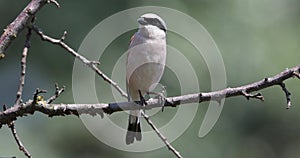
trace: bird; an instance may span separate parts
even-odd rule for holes
[[[126,85],[128,96],[128,101],[136,101],[140,100],[147,92],[151,92],[155,87],[162,77],[164,71],[166,60],[167,50],[166,37],[167,29],[166,24],[162,18],[156,14],[152,13],[147,13],[140,16],[137,20],[139,26],[138,30],[131,38],[128,51],[127,50],[126,73]],[[127,132],[126,135],[126,145],[134,143],[134,140],[141,141],[142,139],[140,118],[141,114],[141,110],[131,110],[129,115]]]

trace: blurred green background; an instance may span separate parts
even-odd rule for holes
[[[87,33],[102,20],[115,13],[133,7],[151,5],[169,7],[185,13],[199,21],[211,34],[218,46],[222,54],[226,69],[228,86],[233,87],[253,82],[278,73],[285,69],[299,64],[300,36],[300,0],[226,0],[222,1],[212,0],[167,0],[163,1],[155,0],[143,0],[77,1],[65,0],[60,2],[61,8],[57,9],[54,5],[46,5],[37,15],[37,24],[48,34],[54,37],[60,37],[65,29],[69,32],[65,42],[77,50]],[[286,102],[284,94],[278,86],[269,88],[261,91],[265,97],[265,101],[252,100],[248,101],[242,97],[237,97],[226,99],[224,109],[219,120],[211,132],[204,138],[197,138],[199,128],[207,108],[208,103],[201,103],[196,116],[188,130],[172,144],[186,157],[225,158],[251,157],[262,158],[266,157],[275,158],[300,158],[300,117],[299,80],[293,79],[286,82],[288,88],[292,94],[293,107],[289,110],[285,110]],[[49,118],[42,114],[36,113],[32,116],[17,119],[16,126],[18,133],[26,147],[34,157],[53,158],[78,157],[175,157],[165,148],[144,153],[130,153],[117,150],[106,145],[97,140],[85,127],[79,118],[74,116]],[[26,81],[23,100],[31,99],[36,88],[41,88],[49,90],[45,97],[49,97],[54,91],[54,82],[66,86],[66,91],[55,103],[73,103],[72,88],[72,70],[74,58],[60,47],[41,41],[38,36],[34,34],[31,41],[32,46],[29,52]],[[23,31],[7,50],[5,59],[0,61],[0,81],[1,85],[0,96],[0,104],[13,105],[19,80],[21,52],[25,37],[25,31]],[[190,59],[194,68],[199,70],[198,75],[200,82],[201,91],[210,91],[210,77],[205,64],[200,55],[198,60],[196,51],[189,42],[173,33],[168,36],[168,42],[183,52],[189,52],[185,55]],[[4,29],[19,13],[29,1],[5,0],[0,0],[0,28]],[[112,61],[126,51],[130,37],[134,30],[117,38],[106,51],[115,53],[110,53],[111,60],[102,60],[101,70],[110,75]],[[18,148],[8,128],[5,126],[0,129],[0,157],[11,156],[24,157]],[[168,96],[179,95],[177,81],[170,72],[166,72],[161,83],[167,85]],[[154,116],[163,118],[175,113],[176,109],[169,108],[164,112]],[[100,79],[97,79],[99,86],[107,84]],[[154,117],[154,122],[160,120]]]

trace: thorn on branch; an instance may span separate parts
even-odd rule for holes
[[[288,110],[291,106],[291,94],[288,90],[285,85],[286,84],[282,82],[278,85],[280,85],[286,96],[287,104],[286,110],[287,108]]]
[[[58,7],[56,8],[60,8],[60,4],[55,0],[47,0],[47,3],[52,3],[56,5]]]
[[[5,104],[3,106],[3,111],[7,110],[7,108]]]
[[[243,94],[244,98],[245,96],[248,101],[250,98],[260,99],[258,100],[264,101],[264,98],[261,93],[257,93],[253,94],[247,93],[246,91],[242,91],[242,96]]]
[[[56,91],[55,89],[55,95],[54,95],[47,100],[46,103],[49,104],[51,103],[59,97],[61,93],[62,94],[64,92],[65,88],[65,86],[61,87],[63,88],[59,88],[58,84],[56,82],[55,87]]]

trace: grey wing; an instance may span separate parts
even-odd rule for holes
[[[127,56],[126,67],[128,63],[129,50],[130,51],[129,49],[135,46],[136,44],[137,46],[137,41],[139,40],[135,39],[138,37],[137,32],[130,38],[129,48],[128,49]],[[128,102],[132,101],[131,100],[131,96],[130,91],[128,84],[127,75],[126,76],[126,89],[128,97]],[[128,73],[127,71],[126,69],[126,73]]]

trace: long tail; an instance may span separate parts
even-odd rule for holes
[[[133,115],[129,115],[129,120],[127,132],[126,137],[126,144],[130,144],[134,142],[134,138],[136,138],[137,141],[141,141],[142,137],[141,132],[140,121],[138,116],[140,116],[135,114]],[[130,112],[131,114],[134,113],[138,113],[136,112],[140,113],[139,109],[138,111],[135,110]]]

